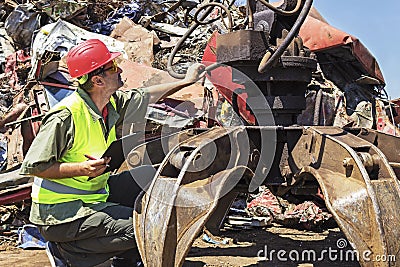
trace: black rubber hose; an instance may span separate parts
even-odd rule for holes
[[[180,74],[174,71],[172,67],[174,57],[181,46],[184,42],[190,35],[200,24],[196,22],[195,22],[181,38],[175,46],[174,48],[169,56],[167,64],[167,70],[170,75],[175,78],[180,79],[184,79],[186,75],[187,74]],[[205,19],[210,13],[214,8],[214,6],[209,6],[205,11],[198,21],[201,21]]]
[[[281,56],[298,33],[306,18],[312,6],[313,0],[306,0],[306,1],[298,17],[293,26],[289,32],[287,36],[283,42],[278,48],[266,62],[262,61],[258,67],[258,71],[259,73],[263,73],[270,69],[276,60],[281,57]],[[268,54],[271,51],[267,51]]]
[[[168,58],[167,66],[167,70],[170,75],[175,78],[180,79],[184,79],[187,74],[180,74],[174,71],[172,67],[174,57],[181,46],[184,42],[200,24],[205,24],[204,20],[210,13],[214,8],[214,6],[217,6],[224,10],[228,14],[229,24],[228,30],[231,31],[233,26],[233,22],[232,17],[228,9],[224,6],[218,3],[211,2],[198,9],[195,16],[195,22],[181,38],[175,46]],[[221,64],[215,63],[206,68],[205,71],[210,71],[218,67]],[[198,11],[204,9],[207,8],[198,20],[197,16],[200,11]],[[214,21],[219,18],[217,18],[207,22],[210,23]],[[234,1],[232,1],[229,6],[230,7],[233,5]]]
[[[216,18],[205,22],[198,19],[198,16],[201,11],[205,8],[209,6],[216,6],[224,10],[228,17],[228,21],[229,25],[228,27],[228,31],[231,32],[233,27],[233,23],[232,16],[228,8],[220,3],[211,2],[206,4],[200,8],[195,12],[194,17],[195,22],[201,25],[205,25],[215,21],[220,18],[223,19],[222,16],[222,11],[221,14]]]

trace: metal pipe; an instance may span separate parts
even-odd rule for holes
[[[293,10],[289,11],[287,11],[279,9],[268,2],[267,2],[264,0],[258,0],[259,2],[263,4],[276,13],[277,13],[284,16],[290,16],[295,14],[296,13],[297,13],[301,6],[302,0],[297,0],[296,6]]]
[[[393,168],[400,169],[400,163],[394,162],[389,162],[389,165]]]
[[[248,19],[248,27],[250,30],[254,30],[254,16],[255,2],[252,2],[255,0],[247,0],[247,4],[246,8]]]
[[[6,127],[9,127],[26,121],[33,120],[38,120],[45,116],[45,114],[41,114],[37,115],[26,118],[16,121],[5,124]]]
[[[313,124],[314,126],[319,125],[320,117],[320,112],[322,100],[323,94],[322,89],[320,89],[317,94],[316,97],[315,102],[314,113],[313,120]]]
[[[39,81],[38,83],[41,85],[45,85],[50,86],[62,88],[73,90],[75,90],[78,88],[76,87],[63,84],[53,83],[49,82]]]

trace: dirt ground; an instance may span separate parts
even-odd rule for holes
[[[198,267],[202,266],[229,267],[255,266],[278,267],[283,266],[288,267],[293,266],[308,267],[313,266],[330,267],[328,266],[355,267],[360,266],[358,262],[350,257],[345,257],[347,251],[352,249],[341,231],[337,228],[330,229],[319,233],[303,230],[298,230],[286,228],[276,225],[271,227],[237,231],[225,231],[213,239],[217,241],[227,240],[229,244],[211,244],[202,240],[201,236],[196,239],[184,263],[184,267]],[[0,254],[0,266],[33,267],[50,267],[48,259],[44,250],[24,250],[13,247],[2,247]],[[305,251],[314,251],[316,260],[313,260],[314,254],[301,253]],[[327,252],[323,253],[324,250],[332,252],[330,256]],[[278,258],[278,253],[281,249],[285,254],[280,253]],[[339,242],[342,242],[340,246],[343,249],[338,249]],[[266,253],[268,259],[264,258]]]

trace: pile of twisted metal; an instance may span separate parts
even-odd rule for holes
[[[7,0],[0,4],[0,131],[0,205],[13,205],[24,211],[29,208],[32,177],[22,177],[17,172],[40,126],[42,117],[57,103],[76,89],[76,83],[67,72],[64,57],[71,47],[87,39],[96,38],[103,40],[111,51],[120,51],[124,56],[119,64],[125,82],[122,90],[173,81],[184,77],[186,68],[195,61],[206,65],[207,74],[204,81],[186,88],[167,99],[148,108],[144,143],[125,153],[126,159],[117,172],[150,163],[158,170],[151,184],[136,201],[135,221],[136,239],[145,266],[181,266],[194,239],[204,227],[216,234],[223,227],[233,202],[240,196],[253,196],[247,200],[247,216],[269,216],[277,222],[284,223],[285,219],[295,219],[298,223],[335,220],[355,250],[369,250],[374,254],[400,256],[399,202],[400,198],[400,100],[391,100],[385,90],[385,81],[376,59],[357,38],[328,24],[312,5],[312,0],[283,1],[272,3],[264,0],[254,1],[151,1],[29,1]],[[360,261],[361,266],[385,266],[377,263]],[[278,205],[286,200],[295,206]]]

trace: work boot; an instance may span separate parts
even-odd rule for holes
[[[48,241],[47,243],[46,241],[46,253],[48,257],[52,267],[68,267],[68,265],[66,261],[63,257],[58,249],[57,244],[53,242]]]

